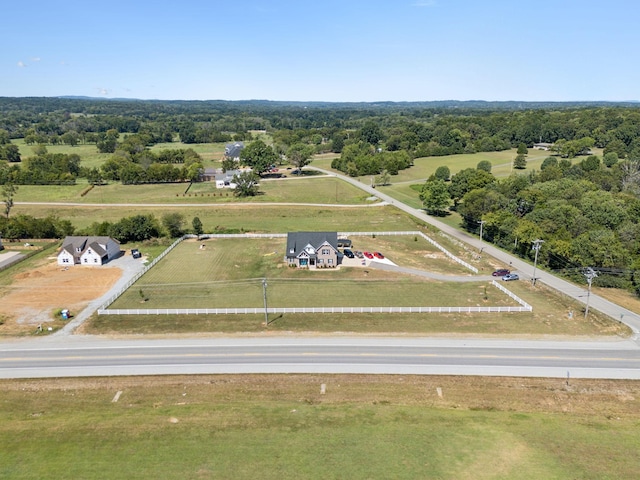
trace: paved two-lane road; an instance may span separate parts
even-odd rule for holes
[[[68,337],[61,342],[53,336],[40,341],[16,342],[0,344],[0,378],[21,378],[183,374],[268,373],[431,374],[548,377],[640,379],[640,347],[631,340],[619,340],[584,342],[560,341],[466,340],[428,338],[318,337],[269,337],[144,340],[113,340],[90,337]]]

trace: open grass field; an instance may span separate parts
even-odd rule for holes
[[[268,278],[269,307],[319,306],[439,306],[516,305],[486,281],[464,283],[436,281],[363,267],[311,271],[291,269],[283,264],[284,239],[213,239],[205,242],[185,241],[145,275],[110,307],[113,308],[204,308],[263,307],[262,277]],[[512,282],[507,287],[533,306],[533,312],[502,314],[350,314],[337,315],[287,314],[271,317],[268,329],[272,331],[381,333],[392,334],[438,334],[453,333],[483,335],[629,335],[629,329],[593,311],[585,320],[577,304],[541,286],[534,288],[527,282]],[[214,332],[218,333],[261,332],[265,330],[262,315],[150,315],[146,316],[96,315],[81,329],[82,333],[115,334]],[[445,258],[425,241],[414,242],[413,237],[382,237],[370,238],[353,236],[354,248],[381,251],[397,264],[420,269],[438,271],[456,275],[469,275],[461,266]],[[483,263],[486,275],[493,268]]]
[[[493,378],[421,376],[276,375],[202,376],[0,381],[0,477],[6,479],[77,478],[178,479],[328,479],[512,479],[533,480],[546,479],[617,480],[638,478],[640,438],[640,383],[629,381],[572,380],[569,385],[558,379]],[[326,394],[320,394],[321,384],[326,385]],[[118,402],[112,401],[119,390]]]
[[[19,186],[14,201],[19,202],[45,202],[98,203],[104,204],[125,203],[194,204],[237,203],[261,203],[268,202],[291,203],[344,204],[352,205],[371,204],[366,193],[349,184],[335,178],[325,177],[305,177],[297,178],[262,180],[260,188],[261,194],[254,197],[237,198],[230,189],[217,189],[214,182],[204,182],[192,184],[184,183],[129,185],[114,183],[90,188],[81,178],[76,185],[62,186],[57,185],[43,186],[27,185]]]
[[[447,283],[360,266],[321,270],[301,270],[289,268],[284,261],[285,239],[213,239],[203,242],[188,240],[183,242],[146,274],[112,305],[113,309],[158,308],[209,308],[262,307],[263,301],[262,276],[268,279],[269,303],[270,307],[425,306],[491,306],[518,305],[514,301],[485,281],[467,282],[454,286]],[[453,262],[444,260],[440,254],[424,240],[416,242],[418,253],[413,266],[428,266],[429,254],[450,265],[457,274],[468,274]],[[372,239],[361,244],[381,248]],[[353,237],[356,244],[360,244],[359,237]],[[149,299],[141,305],[142,296]],[[387,240],[385,251],[392,242]]]
[[[76,228],[84,228],[94,222],[103,221],[117,221],[124,217],[140,214],[152,214],[159,218],[164,214],[170,212],[182,213],[189,223],[195,215],[201,219],[205,232],[213,232],[216,227],[254,232],[280,232],[310,230],[349,231],[415,230],[421,223],[414,220],[408,215],[390,206],[380,206],[353,208],[344,208],[307,206],[235,205],[211,205],[203,204],[185,207],[148,206],[130,207],[39,205],[17,205],[11,211],[11,215],[26,214],[42,217],[53,215],[70,220]]]
[[[61,145],[46,145],[47,151],[51,153],[76,154],[80,156],[81,160],[81,166],[89,168],[98,168],[113,154],[107,153],[99,153],[95,144],[81,144],[74,146],[59,144]],[[162,143],[154,145],[149,149],[153,151],[175,149],[193,149],[202,157],[204,166],[209,167],[219,164],[224,153],[225,144],[221,143],[193,144],[185,144],[181,142],[173,142],[171,143]],[[15,139],[11,142],[18,146],[22,160],[34,155],[33,151],[34,145],[29,145],[25,144],[23,139]],[[121,136],[120,141],[125,138]]]
[[[386,186],[378,186],[381,192],[385,193],[402,202],[415,208],[421,208],[422,205],[417,191],[411,189],[412,184],[422,184],[441,166],[448,166],[453,175],[466,168],[475,168],[480,161],[489,161],[492,165],[492,174],[499,178],[508,176],[513,173],[520,174],[527,174],[533,170],[539,170],[543,160],[549,156],[551,152],[531,149],[527,156],[527,168],[523,170],[515,170],[511,167],[516,154],[516,148],[499,152],[481,152],[473,154],[465,154],[418,158],[414,160],[414,166],[406,170],[402,170],[396,175],[391,177],[391,184]],[[331,170],[331,162],[334,156],[327,155],[317,157],[313,160],[312,165],[321,168]],[[371,176],[358,177],[364,183],[369,185],[371,181]],[[594,148],[594,154],[602,156],[602,150]],[[583,157],[572,160],[578,163]]]

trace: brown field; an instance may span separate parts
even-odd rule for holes
[[[0,325],[0,335],[20,335],[34,332],[38,324],[43,324],[43,328],[51,325],[55,330],[62,325],[61,320],[53,317],[57,309],[69,309],[73,315],[81,311],[88,303],[104,294],[120,278],[122,271],[116,267],[91,267],[77,266],[65,268],[57,265],[56,260],[50,257],[30,270],[17,273],[12,279],[11,285],[2,286],[0,297],[0,318],[5,322]]]

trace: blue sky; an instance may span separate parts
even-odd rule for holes
[[[137,0],[103,2],[68,0],[57,2],[30,0],[28,9],[21,2],[8,2],[2,7],[3,18],[0,35],[0,96],[44,96],[77,95],[150,99],[223,100],[259,99],[303,101],[347,101],[512,100],[531,101],[640,100],[640,30],[636,27],[640,6],[638,0],[296,0],[207,0],[157,1]]]

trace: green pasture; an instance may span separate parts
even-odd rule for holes
[[[261,181],[259,196],[237,198],[231,189],[218,189],[214,182],[180,183],[129,185],[114,183],[91,187],[81,178],[76,185],[19,185],[15,198],[15,202],[59,202],[111,204],[118,203],[200,204],[219,203],[263,203],[267,202],[290,203],[342,204],[353,205],[375,203],[368,200],[369,195],[353,186],[334,177],[302,177],[304,178],[268,179]]]
[[[319,270],[300,270],[288,267],[284,262],[285,238],[277,239],[213,239],[202,242],[188,240],[183,242],[146,274],[110,307],[112,308],[212,308],[261,307],[263,303],[262,277],[268,278],[269,305],[273,307],[408,306],[453,306],[518,305],[485,281],[460,283],[453,290],[450,283],[431,281],[419,277],[397,274],[362,266]],[[386,248],[380,248],[372,239],[362,244],[386,252],[394,242],[385,242]],[[416,246],[421,251],[433,251],[425,240],[420,239]],[[415,260],[428,269],[429,261],[423,257]]]
[[[351,306],[458,306],[517,305],[486,280],[468,283],[436,281],[358,266],[314,271],[293,269],[283,264],[285,243],[283,239],[212,239],[204,242],[186,241],[182,243],[146,274],[110,307],[134,309],[263,307],[262,278],[267,278],[268,305],[272,307]],[[507,287],[534,307],[533,312],[502,314],[356,314],[333,315],[291,314],[271,316],[268,328],[274,331],[298,331],[419,334],[449,333],[498,335],[502,334],[567,335],[629,335],[628,329],[593,311],[586,320],[580,314],[580,305],[542,286],[532,287],[529,282],[510,282]],[[123,333],[262,332],[263,315],[147,315],[141,316],[95,315],[86,326],[86,333]],[[431,256],[436,252],[424,239],[417,242],[409,237],[353,237],[355,248],[367,247],[374,251],[382,251],[400,265],[431,271],[446,270],[446,260]],[[449,261],[450,275],[464,274],[454,262]],[[409,254],[414,247],[417,255]]]
[[[210,308],[261,307],[263,303],[262,276],[268,279],[269,305],[273,307],[422,306],[459,306],[518,305],[485,281],[460,283],[454,286],[445,282],[426,281],[421,278],[359,267],[318,270],[297,270],[283,264],[285,239],[270,240],[254,239],[215,239],[203,242],[189,241],[183,242],[131,287],[111,308]],[[142,297],[149,299],[141,302]]]
[[[149,150],[154,151],[176,149],[191,149],[197,152],[203,158],[203,164],[207,167],[219,164],[224,154],[225,143],[187,144],[180,142],[154,144]],[[109,153],[99,153],[95,144],[80,144],[75,146],[71,146],[63,144],[53,145],[44,145],[49,153],[78,154],[81,159],[81,165],[88,168],[99,167],[113,154]],[[24,159],[34,155],[33,149],[37,145],[28,145],[24,143],[24,139],[15,139],[11,142],[19,147],[21,158]],[[123,141],[127,134],[120,136],[119,141]]]
[[[233,479],[439,479],[588,480],[637,478],[640,441],[637,416],[607,391],[593,396],[588,382],[580,382],[577,391],[531,385],[523,378],[497,391],[516,397],[518,389],[534,398],[507,403],[472,383],[475,390],[437,378],[342,376],[214,376],[168,379],[124,378],[60,381],[54,387],[42,381],[2,381],[0,420],[0,477],[7,480],[55,478],[198,479],[206,478]],[[596,413],[575,405],[591,401],[604,411]],[[444,399],[438,399],[434,391],[444,383]],[[327,394],[320,395],[320,383],[327,384]],[[538,403],[550,409],[552,413],[539,412]],[[123,392],[117,402],[111,402],[117,390]],[[632,406],[638,407],[635,398],[626,392]],[[449,399],[450,394],[461,396],[457,403]],[[564,401],[565,412],[560,413],[559,399]]]
[[[81,166],[89,168],[100,167],[113,154],[107,153],[99,153],[95,144],[78,144],[77,146],[61,145],[45,145],[48,153],[77,154],[81,160]],[[37,145],[29,145],[25,144],[23,139],[15,139],[11,142],[19,147],[21,158],[24,159],[34,156],[33,148]]]
[[[198,216],[203,224],[205,233],[211,233],[215,230],[241,230],[247,232],[282,232],[307,230],[350,231],[414,230],[422,224],[406,214],[390,206],[360,207],[336,207],[264,205],[213,205],[203,204],[191,206],[150,206],[130,207],[99,205],[76,206],[64,205],[32,205],[16,204],[12,210],[11,215],[26,214],[41,217],[52,215],[71,221],[76,228],[85,228],[94,222],[117,221],[124,217],[140,214],[154,215],[159,219],[166,213],[182,213],[189,224],[194,216]]]
[[[161,143],[154,145],[149,149],[153,152],[156,152],[161,150],[192,149],[202,157],[204,167],[208,167],[219,164],[223,158],[226,143],[185,144],[181,142],[172,142],[170,143]]]

